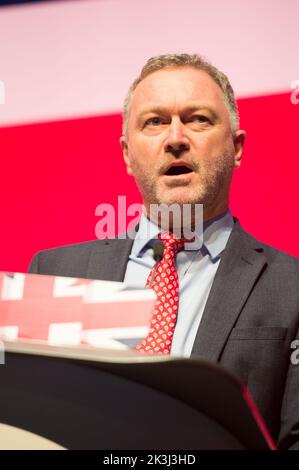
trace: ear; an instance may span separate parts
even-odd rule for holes
[[[236,168],[240,167],[244,145],[246,134],[247,133],[243,130],[240,130],[236,131],[233,137],[234,142],[235,154],[234,161],[235,159],[235,166]]]
[[[128,144],[126,136],[122,135],[120,138],[120,144],[122,148],[123,156],[126,166],[128,176],[129,175],[133,175],[133,172],[131,166],[130,159],[129,155]]]

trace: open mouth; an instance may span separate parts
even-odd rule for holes
[[[178,175],[187,174],[192,172],[192,169],[184,165],[181,165],[177,166],[171,166],[165,173],[165,175],[172,176]]]

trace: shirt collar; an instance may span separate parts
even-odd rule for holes
[[[212,260],[215,260],[224,250],[234,225],[234,220],[232,214],[228,208],[225,212],[214,218],[204,223],[203,234],[204,243],[203,244],[210,256]]]
[[[203,224],[203,245],[201,250],[206,250],[213,261],[221,254],[225,247],[234,225],[234,221],[229,208],[226,211],[214,218],[209,220]],[[158,233],[163,230],[146,217],[143,213],[139,223],[139,228],[135,238],[132,250],[132,255],[140,258],[146,247],[150,247],[157,237]],[[192,251],[192,244],[190,244],[190,251]]]

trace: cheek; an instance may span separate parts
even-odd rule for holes
[[[159,146],[154,139],[136,139],[131,146],[130,156],[131,154],[131,160],[147,166],[158,160],[159,156]]]
[[[231,133],[223,132],[212,132],[210,133],[202,134],[196,143],[196,147],[202,157],[207,160],[212,158],[216,158],[228,150],[233,150],[233,142],[232,138]]]

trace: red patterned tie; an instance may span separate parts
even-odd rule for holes
[[[171,347],[177,317],[179,300],[179,282],[176,267],[176,257],[177,253],[183,246],[186,240],[182,239],[176,239],[171,233],[165,232],[161,232],[158,237],[164,242],[164,254],[155,272],[156,264],[152,269],[148,277],[146,285],[148,287],[152,281],[152,287],[156,293],[157,298],[148,336],[140,343],[135,347],[139,352],[153,354],[169,354]],[[152,279],[153,273],[155,278]]]

